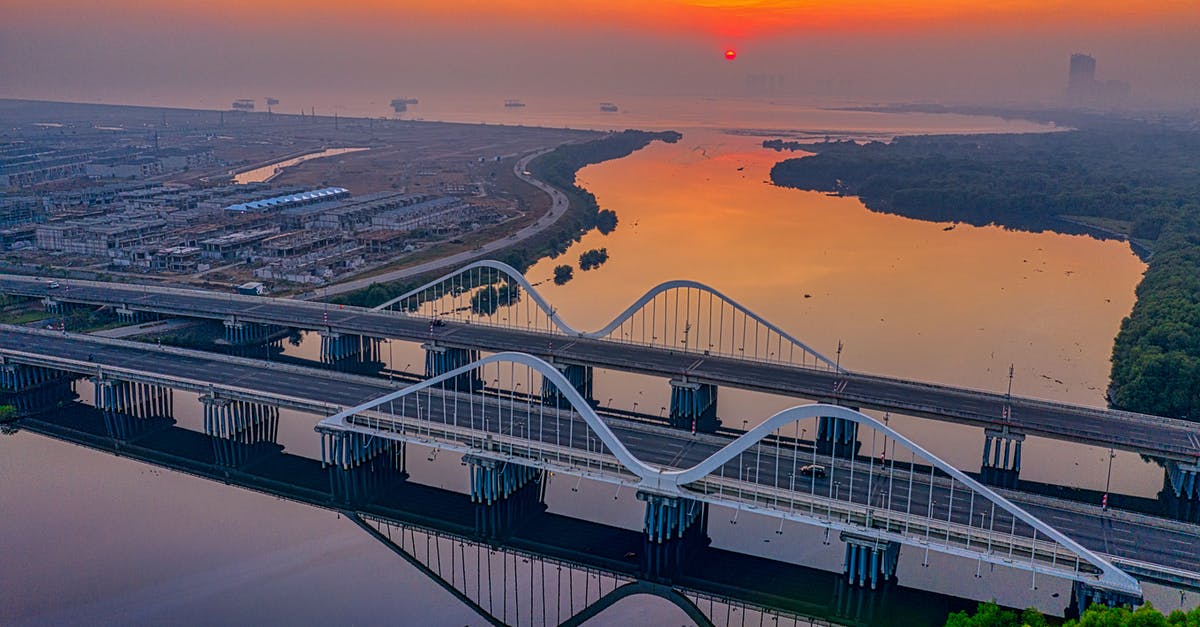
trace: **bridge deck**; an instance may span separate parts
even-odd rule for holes
[[[664,377],[686,376],[694,381],[893,412],[995,429],[1007,428],[1020,433],[1126,450],[1146,455],[1192,463],[1200,462],[1200,425],[1179,420],[1019,397],[858,373],[838,373],[827,370],[720,357],[612,341],[596,340],[489,326],[450,323],[431,329],[427,320],[388,312],[294,300],[229,295],[205,291],[74,281],[54,289],[29,277],[0,275],[0,292],[100,305],[122,305],[134,309],[181,316],[243,321],[413,341],[435,341],[441,344],[490,351],[519,351],[565,363],[574,363]],[[1011,407],[1005,419],[1004,405]]]
[[[117,378],[147,377],[180,387],[201,390],[211,387],[304,410],[327,413],[381,396],[394,388],[382,380],[199,352],[149,346],[130,342],[6,327],[0,335],[0,354],[10,361],[48,365],[83,374],[96,374],[98,368]],[[1100,513],[1098,508],[1011,493],[1005,495],[1090,549],[1114,556],[1183,571],[1200,585],[1200,527],[1151,517]],[[614,424],[619,438],[643,461],[670,467],[685,467],[703,459],[729,441],[724,437],[700,435],[637,424]],[[583,453],[596,448],[581,418],[568,411],[568,422],[536,424],[533,411],[551,412],[533,404],[520,415],[509,413],[502,422],[496,412],[490,414],[501,432],[542,428],[544,441],[560,441]],[[767,444],[751,469],[729,467],[729,477],[753,474],[764,481],[780,467],[791,467],[791,449],[779,449]],[[843,460],[824,478],[812,478],[811,492],[818,495],[834,481],[849,490],[848,471]],[[862,463],[856,471],[855,502],[866,503],[872,495]],[[938,498],[944,486],[934,485],[932,496],[919,484],[911,496],[913,501],[949,502]],[[881,468],[875,467],[873,483],[886,480]],[[800,459],[812,454],[804,442],[799,449]],[[896,499],[891,510],[903,511],[902,501]],[[934,505],[934,512],[945,511],[944,505]],[[1002,528],[999,517],[995,527]]]

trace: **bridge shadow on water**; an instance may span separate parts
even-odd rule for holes
[[[897,586],[893,581],[876,591],[850,586],[842,575],[711,547],[704,528],[672,542],[651,543],[645,533],[547,512],[540,479],[531,482],[492,506],[474,502],[468,495],[419,484],[408,479],[409,460],[403,448],[349,471],[325,466],[318,460],[290,454],[270,438],[278,416],[246,409],[253,422],[235,421],[235,437],[221,437],[181,428],[168,416],[132,416],[72,402],[14,423],[16,428],[68,443],[321,508],[338,511],[491,624],[580,624],[630,596],[653,595],[671,602],[698,624],[769,624],[924,625],[941,624],[949,612],[973,607],[975,602]]]

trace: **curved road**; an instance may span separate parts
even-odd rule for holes
[[[319,289],[315,292],[324,296],[340,294],[366,288],[373,284],[394,281],[420,275],[465,263],[476,258],[483,257],[531,237],[547,228],[564,215],[568,207],[568,200],[563,192],[531,176],[525,174],[529,163],[533,159],[555,149],[549,148],[525,156],[518,160],[514,166],[514,173],[519,179],[536,187],[550,196],[552,200],[552,205],[549,211],[534,223],[500,239],[494,240],[474,249],[443,257],[413,266],[340,283]]]

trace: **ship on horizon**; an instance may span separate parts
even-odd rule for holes
[[[418,104],[418,99],[414,98],[396,98],[391,101],[390,105],[396,113],[401,113],[406,112],[409,106]]]

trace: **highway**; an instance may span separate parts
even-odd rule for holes
[[[0,336],[0,355],[10,362],[50,365],[87,375],[102,371],[116,378],[137,378],[139,372],[192,390],[220,389],[289,407],[329,413],[379,397],[396,388],[384,380],[199,352],[81,335],[3,327]],[[1100,508],[1007,491],[1005,496],[1090,549],[1111,556],[1191,573],[1184,578],[1200,586],[1200,526],[1123,512],[1101,512]],[[902,457],[889,468],[868,465],[859,457],[853,481],[845,458],[832,463],[822,456],[816,460],[831,469],[827,477],[799,477],[798,497],[828,496],[833,486],[838,498],[897,513],[923,514],[932,498],[932,517],[976,526],[984,539],[977,511],[966,509],[960,483],[953,510],[948,508],[950,483],[941,476],[930,482],[927,469],[917,465],[916,480],[909,485]],[[596,453],[596,444],[579,415],[534,404],[498,402],[493,395],[488,402],[448,394],[424,406],[424,415],[434,422],[472,426],[494,433],[519,434],[530,440]],[[683,432],[650,425],[610,421],[618,437],[642,462],[677,469],[694,465],[731,441],[728,437]],[[764,445],[757,456],[748,453],[726,465],[725,476],[768,487],[790,484],[796,464],[811,463],[812,446],[805,442],[799,447]],[[986,525],[998,536],[1012,520],[998,510]],[[882,486],[893,485],[890,504],[879,493]],[[802,505],[814,499],[799,498]]]
[[[62,280],[55,290],[33,277],[0,275],[0,292],[99,305],[118,305],[175,316],[260,323],[420,342],[432,340],[444,346],[480,349],[487,352],[518,351],[557,361],[625,371],[666,378],[681,377],[694,381],[947,421],[1117,449],[1188,463],[1200,462],[1200,425],[1179,420],[1054,402],[859,373],[847,373],[713,356],[628,343],[508,329],[496,326],[450,322],[431,329],[427,320],[397,313],[293,300],[243,296],[194,290]],[[1004,409],[1007,403],[1012,408],[1006,419]]]
[[[381,533],[371,534],[457,597],[472,590],[467,577],[447,574],[445,564],[458,565],[463,558],[454,552],[446,555],[455,559],[438,560],[437,543],[432,554],[423,534],[451,538],[456,547],[480,545],[485,554],[499,550],[529,561],[550,560],[544,574],[557,592],[564,588],[557,575],[572,568],[599,569],[606,577],[669,578],[675,588],[715,596],[718,606],[727,597],[748,603],[835,618],[836,624],[889,625],[925,624],[944,617],[946,603],[959,603],[964,609],[972,604],[912,589],[903,591],[912,604],[896,606],[896,596],[872,595],[864,606],[860,595],[846,585],[842,575],[700,545],[682,569],[663,569],[648,555],[642,533],[539,510],[513,519],[499,535],[479,526],[478,506],[465,495],[395,478],[382,490],[345,494],[332,489],[328,469],[316,460],[277,449],[259,448],[256,455],[237,468],[214,462],[212,450],[222,440],[175,426],[130,441],[109,438],[100,412],[73,412],[69,417],[52,414],[23,421],[20,428],[41,436],[311,506],[341,512],[349,518],[388,527],[398,545]],[[494,580],[497,591],[509,590],[514,579]],[[478,561],[469,557],[472,574]]]

